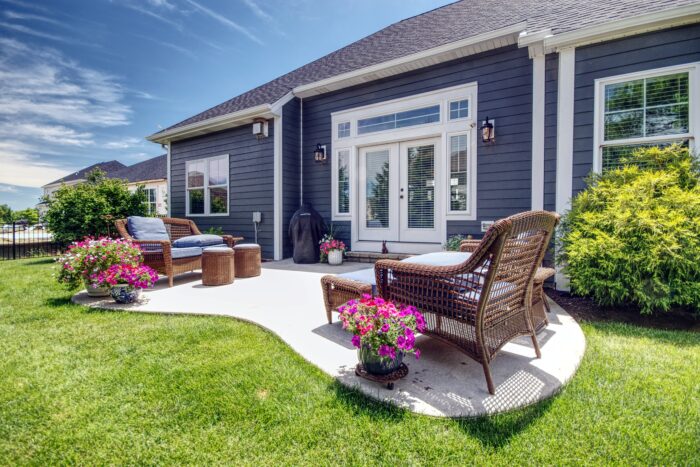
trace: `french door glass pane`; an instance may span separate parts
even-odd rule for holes
[[[389,159],[389,150],[367,152],[365,156],[366,186],[366,228],[389,228]]]
[[[215,214],[226,213],[228,208],[228,192],[227,188],[223,187],[219,187],[215,188],[210,188],[210,210],[211,214]]]
[[[190,214],[204,214],[204,189],[192,189],[188,191],[189,201]]]
[[[408,228],[434,228],[435,196],[435,150],[434,145],[408,147],[407,161],[408,181]]]
[[[338,199],[338,213],[350,213],[349,174],[349,158],[350,154],[348,150],[343,150],[338,152]]]
[[[467,211],[467,135],[450,136],[450,211]]]

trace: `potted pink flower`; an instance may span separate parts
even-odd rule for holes
[[[59,259],[60,269],[58,276],[59,282],[65,283],[70,287],[85,286],[89,296],[108,296],[110,292],[108,287],[95,287],[91,278],[106,270],[112,265],[121,264],[136,266],[142,263],[142,253],[139,247],[128,240],[103,237],[98,239],[88,238],[78,242],[73,242]]]
[[[156,271],[149,267],[141,265],[119,264],[111,265],[107,270],[91,276],[91,279],[95,285],[110,287],[110,293],[113,299],[118,303],[132,303],[138,299],[142,289],[152,287],[158,279]]]
[[[420,358],[420,351],[415,345],[415,339],[416,333],[425,331],[425,320],[421,313],[413,306],[396,305],[379,297],[374,298],[369,295],[365,295],[359,300],[352,300],[339,308],[341,321],[344,328],[353,334],[352,343],[358,350],[358,358],[366,372],[378,375],[385,375],[397,370],[401,365],[404,355],[409,354],[414,354],[416,358]]]
[[[344,252],[346,251],[346,246],[343,241],[337,239],[324,237],[320,244],[320,251],[322,260],[325,257],[330,265],[338,265],[342,264]]]

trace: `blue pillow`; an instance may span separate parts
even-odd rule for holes
[[[127,227],[130,234],[137,240],[170,240],[169,236],[164,223],[160,218],[132,216],[127,218]]]
[[[183,237],[178,239],[173,242],[173,246],[177,248],[194,247],[205,247],[215,245],[220,245],[224,243],[224,242],[221,236],[208,234],[203,234],[201,235],[194,235]]]

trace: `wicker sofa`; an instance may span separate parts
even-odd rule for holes
[[[189,219],[169,218],[162,218],[167,234],[168,240],[155,240],[135,238],[129,231],[127,219],[120,219],[115,222],[117,230],[123,238],[131,240],[136,244],[140,246],[143,252],[144,264],[167,276],[170,288],[172,287],[174,276],[199,269],[201,269],[201,248],[199,253],[179,251],[184,249],[173,248],[173,244],[176,240],[195,235],[202,235],[195,223]],[[225,235],[221,237],[227,246],[231,247],[244,238]]]

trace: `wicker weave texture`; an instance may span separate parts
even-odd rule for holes
[[[494,223],[464,263],[452,266],[430,266],[411,263],[383,260],[376,263],[375,270],[379,295],[386,299],[415,306],[426,316],[427,334],[452,344],[483,365],[489,391],[493,394],[495,390],[488,365],[503,345],[515,337],[522,335],[530,335],[538,358],[540,354],[531,312],[533,280],[559,218],[557,214],[541,211],[533,211],[512,216]]]
[[[242,248],[238,248],[234,247],[235,255],[235,278],[246,278],[259,276],[261,273],[261,251],[260,246],[256,245],[257,248],[251,248],[249,244]]]
[[[234,282],[234,270],[235,259],[233,250],[229,249],[218,249],[214,250],[205,250],[202,255],[202,284],[206,286],[217,286],[230,284]]]

